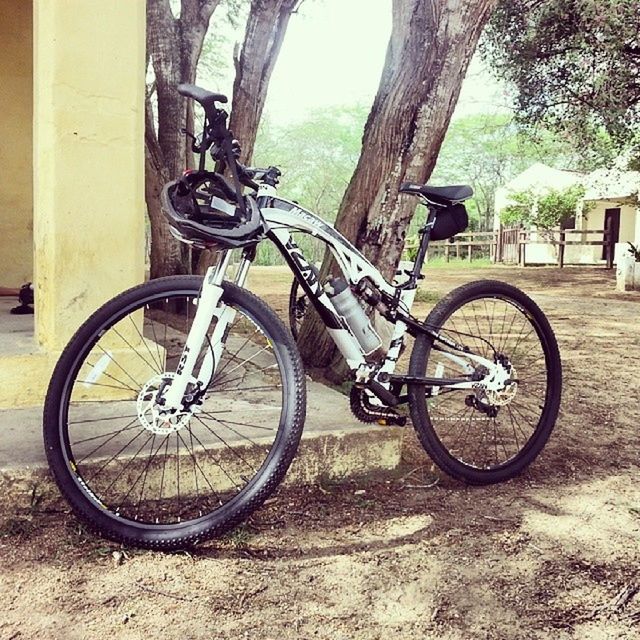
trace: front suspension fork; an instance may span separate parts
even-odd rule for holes
[[[227,250],[220,255],[220,259],[215,267],[208,267],[199,296],[195,302],[197,309],[176,371],[164,396],[164,404],[167,409],[183,410],[183,398],[190,382],[194,382],[203,389],[210,383],[215,374],[215,370],[220,360],[227,336],[225,331],[235,318],[235,310],[221,302],[223,291],[222,283],[229,267],[231,252]],[[234,282],[239,286],[243,286],[246,280],[251,261],[247,256],[243,256],[238,268]],[[193,370],[204,345],[206,340],[206,352],[196,378]],[[214,317],[216,322],[213,332],[208,336],[209,328]]]

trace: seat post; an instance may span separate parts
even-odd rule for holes
[[[435,223],[436,217],[435,208],[432,206],[422,198],[423,202],[427,206],[428,214],[425,224],[419,231],[421,238],[420,244],[418,250],[410,278],[410,282],[412,287],[416,286],[421,276],[421,270],[426,256],[432,229]]]

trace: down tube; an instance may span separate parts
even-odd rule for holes
[[[328,296],[323,290],[315,269],[307,261],[288,231],[282,230],[270,230],[266,235],[276,246],[286,260],[294,275],[311,301],[326,327],[329,334],[353,371],[361,365],[366,363],[362,349],[344,321],[336,312]]]

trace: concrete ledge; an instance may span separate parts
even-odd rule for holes
[[[54,354],[35,351],[22,355],[17,354],[7,355],[0,354],[0,410],[16,407],[32,406],[38,404],[43,404],[46,393],[53,369],[60,354]]]
[[[343,394],[308,380],[308,399],[307,418],[300,447],[285,480],[287,484],[313,483],[323,479],[337,479],[394,469],[400,462],[403,428],[360,424],[350,413],[348,400]],[[42,437],[42,407],[25,407],[0,411],[0,488],[5,498],[21,506],[28,506],[37,496],[54,497],[59,493],[48,472]],[[234,459],[224,447],[212,448],[212,456],[209,462],[209,469],[221,462],[233,469]],[[259,442],[242,449],[243,458],[261,463],[265,452]],[[219,473],[216,481],[224,490],[225,480]],[[131,481],[136,472],[134,465],[127,475]],[[155,482],[151,472],[148,482]],[[127,482],[127,477],[123,476],[121,482]]]
[[[363,425],[350,432],[343,430],[332,430],[319,433],[310,432],[304,435],[300,447],[283,483],[287,485],[311,484],[324,480],[336,480],[395,469],[400,461],[403,428],[370,426]],[[20,467],[13,466],[0,469],[0,489],[5,501],[9,500],[18,507],[28,507],[37,499],[52,499],[59,494],[45,464]]]
[[[311,484],[323,478],[337,479],[361,475],[373,472],[395,469],[400,462],[403,428],[399,427],[386,427],[362,425],[350,431],[342,430],[334,430],[322,433],[310,432],[304,435],[297,455],[285,479],[286,484]]]
[[[42,404],[51,375],[59,354],[49,354],[39,348],[34,339],[33,332],[34,315],[11,315],[9,310],[18,304],[16,299],[2,298],[0,302],[0,409]]]

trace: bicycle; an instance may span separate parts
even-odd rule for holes
[[[519,289],[496,281],[477,281],[458,288],[437,303],[424,322],[410,314],[430,238],[444,240],[467,227],[465,202],[473,193],[467,186],[435,187],[407,182],[400,191],[418,198],[428,211],[413,268],[405,270],[401,284],[389,284],[363,255],[334,228],[304,208],[277,195],[278,168],[247,168],[238,162],[239,148],[226,126],[225,97],[191,85],[179,85],[179,93],[202,104],[205,116],[201,137],[191,139],[200,166],[163,187],[162,206],[173,234],[185,243],[220,250],[219,262],[202,277],[178,276],[156,279],[123,292],[92,314],[71,339],[54,369],[44,407],[44,438],[48,462],[62,494],[81,520],[108,539],[149,548],[177,549],[224,533],[254,512],[277,487],[293,460],[305,422],[306,392],[303,365],[291,333],[267,305],[243,287],[258,244],[267,238],[277,246],[353,373],[352,410],[362,421],[402,424],[407,420],[394,409],[405,402],[422,446],[444,473],[471,484],[499,483],[518,474],[534,460],[548,440],[558,415],[561,393],[561,361],[553,331],[539,307]],[[321,282],[317,269],[307,261],[290,234],[299,231],[312,234],[328,246],[342,275]],[[376,310],[394,327],[390,343],[385,350],[363,307]],[[407,375],[395,371],[407,334],[414,339]],[[232,248],[243,252],[232,282],[227,279]],[[204,169],[207,151],[217,161],[214,172]]]

